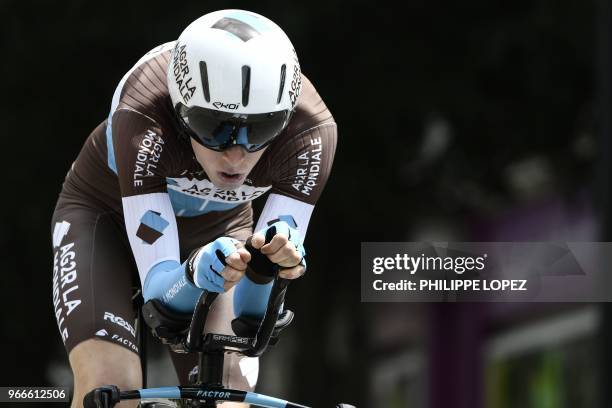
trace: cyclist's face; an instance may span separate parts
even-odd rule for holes
[[[195,154],[196,158],[214,185],[221,188],[231,189],[236,188],[243,184],[247,176],[256,164],[267,148],[251,153],[249,153],[240,146],[234,146],[221,152],[214,151],[203,146],[191,139],[191,144]]]

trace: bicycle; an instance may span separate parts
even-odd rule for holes
[[[261,322],[250,318],[240,317],[232,320],[232,328],[236,336],[212,333],[202,334],[209,310],[218,294],[204,290],[198,300],[192,315],[188,316],[177,314],[169,310],[158,301],[154,299],[148,301],[142,307],[140,315],[153,332],[154,336],[170,346],[173,352],[199,354],[197,369],[189,375],[189,386],[146,388],[137,390],[121,391],[114,385],[99,387],[89,392],[84,398],[84,408],[111,408],[121,401],[128,400],[157,400],[153,405],[141,402],[141,407],[152,407],[156,404],[168,404],[162,406],[214,408],[218,402],[229,401],[247,403],[266,408],[309,408],[309,407],[277,398],[252,392],[225,388],[222,384],[222,374],[225,353],[240,353],[249,357],[260,357],[271,346],[277,343],[280,333],[293,321],[294,315],[289,309],[279,314],[290,281],[279,277],[277,267],[269,261],[267,257],[251,246],[249,239],[245,246],[252,256],[251,264],[273,272],[274,281],[264,318]],[[356,408],[352,405],[340,403],[335,408]],[[266,236],[266,242],[271,241],[271,236]],[[142,325],[138,323],[138,329],[142,329]],[[171,400],[178,400],[177,405]]]

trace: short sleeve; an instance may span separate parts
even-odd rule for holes
[[[166,192],[166,181],[165,177],[170,159],[168,149],[160,128],[154,121],[137,112],[128,110],[119,110],[114,113],[112,123],[113,147],[122,198],[142,194]]]
[[[287,138],[287,140],[279,140],[271,157],[273,184],[272,193],[283,195],[306,203],[314,205],[321,194],[331,171],[337,143],[337,125],[333,122],[328,122],[311,128],[300,133]]]

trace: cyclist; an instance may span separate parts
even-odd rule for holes
[[[241,244],[254,233],[252,244],[282,268],[280,275],[293,280],[305,272],[303,240],[315,204],[330,173],[338,132],[333,117],[308,79],[301,73],[297,55],[283,30],[262,15],[240,10],[223,10],[204,15],[189,25],[175,42],[164,44],[147,53],[121,80],[113,96],[109,116],[90,135],[65,179],[52,220],[52,235],[54,256],[53,302],[59,330],[68,354],[75,381],[73,407],[80,406],[85,393],[98,386],[113,383],[126,390],[142,387],[141,370],[134,327],[133,286],[140,286],[145,300],[157,298],[175,312],[191,312],[202,289],[221,293],[204,330],[232,334],[231,321],[236,316],[262,317],[272,280],[247,267],[251,256]],[[224,386],[248,390],[254,389],[258,368],[257,359],[228,355],[224,369]],[[189,371],[197,364],[195,356],[171,354],[180,383],[186,384]],[[255,229],[250,201],[270,192]],[[276,236],[264,246],[264,236],[273,226]],[[226,407],[243,405],[227,402]]]

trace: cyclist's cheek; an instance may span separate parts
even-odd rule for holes
[[[267,148],[265,148],[257,152],[247,153],[241,148],[237,146],[225,152],[220,152],[209,149],[192,140],[191,145],[197,160],[211,180],[216,185],[224,184],[223,180],[218,177],[218,173],[222,172],[242,174],[244,179],[255,166]]]

